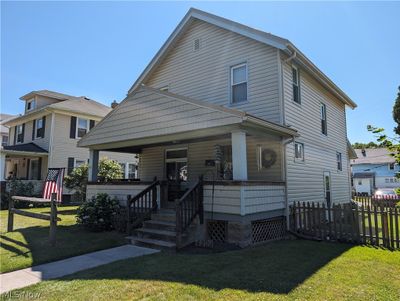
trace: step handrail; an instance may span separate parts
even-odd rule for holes
[[[176,206],[176,225],[177,245],[178,248],[182,237],[182,235],[188,228],[192,223],[197,216],[199,216],[200,224],[203,224],[204,220],[203,190],[203,178],[199,176],[199,179],[194,186],[190,189],[177,201]]]
[[[127,199],[127,234],[129,235],[131,234],[132,226],[140,223],[147,218],[151,217],[151,212],[156,211],[158,206],[157,199],[157,186],[161,183],[155,177],[153,183],[151,184],[139,193],[132,197],[129,196]]]

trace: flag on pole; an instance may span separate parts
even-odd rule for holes
[[[43,198],[46,199],[50,199],[52,193],[56,193],[57,195],[56,201],[61,202],[63,189],[64,168],[49,168],[48,171],[43,192]]]

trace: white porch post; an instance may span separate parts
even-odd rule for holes
[[[231,133],[232,151],[233,178],[233,180],[247,180],[247,152],[246,137],[246,133],[242,131],[236,131]]]
[[[90,149],[89,152],[89,171],[88,180],[91,181],[97,181],[98,168],[99,158],[99,151],[97,150]]]
[[[6,157],[5,153],[1,152],[0,155],[1,158],[0,163],[0,181],[4,181],[5,179],[6,162]]]

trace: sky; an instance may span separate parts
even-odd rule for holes
[[[391,113],[400,83],[400,18],[400,2],[202,2],[76,2],[35,2],[1,1],[1,112],[13,114],[23,113],[23,103],[19,98],[30,91],[46,89],[77,96],[87,96],[108,105],[114,100],[120,101],[125,97],[128,90],[183,17],[191,6],[288,39],[293,43],[347,94],[358,106],[355,110],[347,109],[348,136],[351,142],[368,142],[375,138],[365,129],[368,124],[383,127],[391,133],[394,126]]]

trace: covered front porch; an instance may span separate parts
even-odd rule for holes
[[[47,151],[32,143],[23,144],[10,146],[4,146],[1,152],[2,167],[4,166],[2,177],[2,181],[8,182],[7,189],[8,191],[10,188],[9,184],[11,180],[18,180],[25,184],[30,183],[33,185],[33,194],[41,194],[47,170],[48,156]]]
[[[122,204],[128,204],[129,212],[148,212],[147,218],[154,219],[160,218],[160,211],[171,216],[170,222],[175,225],[176,231],[186,232],[196,220],[201,224],[203,220],[224,223],[231,241],[249,241],[253,222],[274,218],[284,218],[286,211],[285,158],[285,144],[293,140],[297,135],[296,131],[287,127],[266,121],[237,110],[190,99],[167,92],[163,92],[145,87],[132,98],[125,101],[79,142],[79,146],[88,147],[90,151],[89,168],[89,182],[87,188],[87,198],[91,198],[97,194],[103,192],[119,199]],[[129,182],[118,181],[102,183],[97,179],[99,151],[112,151],[139,154],[138,180]]]

